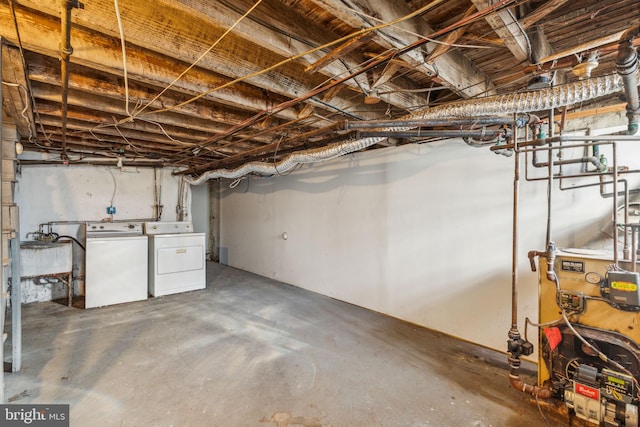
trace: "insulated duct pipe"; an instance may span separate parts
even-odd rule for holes
[[[191,221],[191,191],[190,184],[184,178],[180,180],[179,189],[178,199],[178,203],[176,207],[177,219],[179,221]]]
[[[431,137],[450,138],[487,138],[494,139],[500,137],[511,137],[511,131],[505,130],[483,130],[479,129],[473,130],[459,130],[455,129],[445,130],[428,130],[419,129],[415,130],[401,130],[397,131],[381,130],[376,130],[356,131],[356,139],[364,137],[384,137],[407,138],[427,138]]]
[[[623,87],[622,78],[617,75],[611,75],[533,91],[462,101],[427,109],[404,117],[403,120],[442,120],[483,116],[491,116],[518,113],[525,113],[572,105],[620,91]],[[235,169],[219,169],[206,172],[195,178],[185,177],[186,181],[193,185],[198,185],[210,179],[223,178],[235,179],[251,173],[267,176],[284,173],[301,164],[324,161],[367,148],[385,140],[385,137],[369,137],[334,144],[329,146],[293,153],[279,161],[271,163],[261,162],[249,162]],[[407,130],[412,127],[398,127],[387,130]]]
[[[395,120],[382,120],[360,121],[356,122],[345,120],[345,129],[349,130],[354,129],[373,129],[391,127],[417,127],[426,126],[430,127],[437,126],[447,126],[452,127],[456,126],[493,125],[509,125],[513,123],[513,117],[509,116],[500,117],[500,116],[494,117],[455,118],[435,119],[429,119],[405,120],[401,119]],[[517,119],[516,123],[519,128],[525,125],[529,122],[529,117],[522,117]]]
[[[637,25],[627,30],[621,37],[616,60],[616,66],[618,74],[622,76],[627,102],[626,108],[628,121],[628,134],[633,135],[637,133],[638,129],[638,117],[640,110],[640,101],[638,91],[638,79],[637,75],[638,67],[638,56],[633,43],[634,38],[640,33],[640,26]]]

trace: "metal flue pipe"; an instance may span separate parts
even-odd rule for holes
[[[622,76],[627,102],[628,134],[633,135],[637,133],[640,110],[640,100],[638,92],[638,79],[637,75],[638,69],[638,57],[637,52],[632,42],[640,32],[640,25],[635,25],[629,29],[621,36],[616,61],[616,66],[618,74]]]

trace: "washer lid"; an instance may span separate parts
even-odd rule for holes
[[[180,221],[176,222],[148,222],[144,223],[144,228],[145,234],[149,235],[166,234],[174,234],[193,233],[193,226],[191,222],[185,221]]]

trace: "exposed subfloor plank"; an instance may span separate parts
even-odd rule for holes
[[[508,386],[506,356],[429,330],[288,285],[214,263],[208,263],[208,289],[86,311],[51,302],[23,306],[23,371],[6,376],[6,395],[11,403],[69,403],[71,410],[71,425],[120,426],[393,426],[516,426],[520,427],[545,425],[534,401]],[[550,425],[567,425],[568,419],[543,406]],[[496,333],[506,333],[506,328],[496,324]]]

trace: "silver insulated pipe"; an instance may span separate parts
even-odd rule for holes
[[[440,120],[448,118],[455,118],[499,115],[513,113],[525,113],[552,109],[575,104],[618,92],[623,89],[623,79],[618,75],[610,75],[576,82],[565,85],[531,91],[456,102],[424,110],[404,117],[399,120]],[[329,160],[346,154],[364,149],[383,141],[387,137],[367,137],[334,144],[324,147],[293,153],[277,162],[270,163],[260,162],[251,162],[234,169],[217,169],[206,172],[197,177],[185,177],[186,182],[193,185],[198,185],[210,179],[222,178],[235,179],[251,173],[266,176],[285,173],[298,165]],[[413,127],[397,127],[395,128],[383,128],[390,130],[408,130]]]

